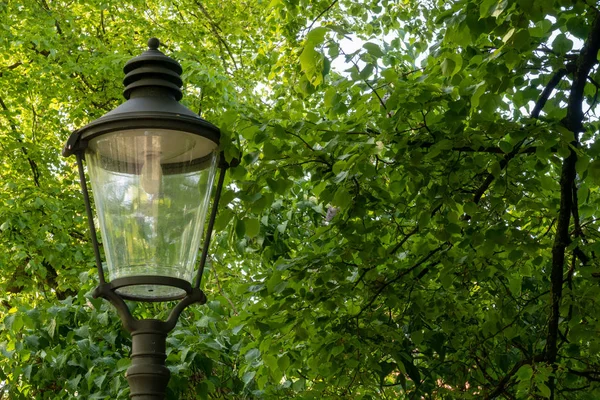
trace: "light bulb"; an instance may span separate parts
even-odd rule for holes
[[[151,152],[146,154],[144,164],[141,170],[141,186],[146,193],[150,195],[156,195],[159,193],[163,176],[161,164],[161,158],[160,154]]]

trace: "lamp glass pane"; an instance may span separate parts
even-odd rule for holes
[[[195,263],[202,237],[204,224],[217,164],[217,144],[201,136],[178,131],[164,130],[136,129],[105,134],[91,140],[86,151],[86,158],[101,232],[109,279],[147,275],[178,278],[191,282],[195,271]],[[159,285],[140,285],[118,288],[120,294],[149,299],[182,295],[186,293],[182,289]]]

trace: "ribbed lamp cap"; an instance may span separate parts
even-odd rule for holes
[[[129,99],[133,91],[138,88],[145,87],[159,87],[168,89],[178,102],[182,97],[181,88],[183,84],[180,76],[182,72],[182,67],[177,61],[167,56],[158,49],[160,42],[158,38],[150,38],[148,41],[148,50],[141,54],[141,55],[130,60],[126,63],[123,69],[126,75],[123,81],[125,88],[123,93],[125,98]]]

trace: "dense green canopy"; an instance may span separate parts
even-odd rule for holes
[[[60,149],[70,133],[122,103],[122,65],[145,48],[146,39],[155,35],[165,43],[161,50],[183,64],[185,104],[222,129],[227,158],[241,157],[241,164],[229,172],[203,286],[210,302],[186,310],[169,341],[170,398],[177,399],[595,399],[600,398],[600,225],[599,220],[600,147],[598,115],[600,12],[592,0],[319,1],[291,0],[200,1],[196,0],[112,1],[19,0],[0,3],[0,391],[2,399],[127,399],[125,376],[131,341],[109,303],[91,298],[97,277],[74,160],[61,158]],[[164,317],[170,306],[137,304],[136,315]]]

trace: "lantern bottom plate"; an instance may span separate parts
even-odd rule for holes
[[[182,279],[164,276],[148,275],[144,276],[135,276],[123,277],[111,280],[109,283],[112,290],[121,297],[126,300],[153,302],[176,300],[182,299],[193,291],[190,282]]]
[[[182,289],[168,286],[156,285],[138,285],[134,286],[125,287],[114,290],[115,292],[124,298],[141,301],[156,301],[157,298],[164,299],[171,299],[175,300],[185,297],[186,291]]]

